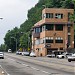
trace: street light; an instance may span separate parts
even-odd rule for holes
[[[10,37],[13,38],[16,40],[16,52],[17,50],[17,39],[14,37]]]

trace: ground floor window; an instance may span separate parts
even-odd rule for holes
[[[46,39],[46,43],[53,43],[53,40],[48,39],[47,41]]]
[[[63,43],[63,40],[55,40],[55,43]]]
[[[56,37],[55,42],[56,43],[63,43],[63,38],[60,37]]]

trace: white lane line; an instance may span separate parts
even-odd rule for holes
[[[4,74],[11,75],[4,69],[3,68],[0,64],[0,68],[2,69],[2,74],[3,74],[6,75]]]
[[[33,69],[37,71],[39,71],[41,70],[34,67],[30,67]]]
[[[51,74],[49,72],[42,70],[40,71],[47,74]]]
[[[29,65],[23,64],[21,64],[27,67],[31,67]]]

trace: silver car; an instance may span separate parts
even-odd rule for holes
[[[29,52],[25,51],[26,52],[22,52],[22,56],[25,56],[23,55],[28,56],[30,55]]]
[[[0,58],[4,59],[4,53],[2,52],[0,52]]]

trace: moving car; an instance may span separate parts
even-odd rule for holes
[[[2,52],[0,52],[0,58],[4,59],[4,53]]]
[[[73,56],[69,56],[68,59],[69,62],[74,61],[75,61],[75,53],[73,54],[71,55]]]
[[[36,57],[36,54],[32,51],[30,54],[31,57]]]
[[[22,51],[22,56],[25,56],[23,55],[28,56],[29,56],[29,52],[27,51],[23,52]]]

